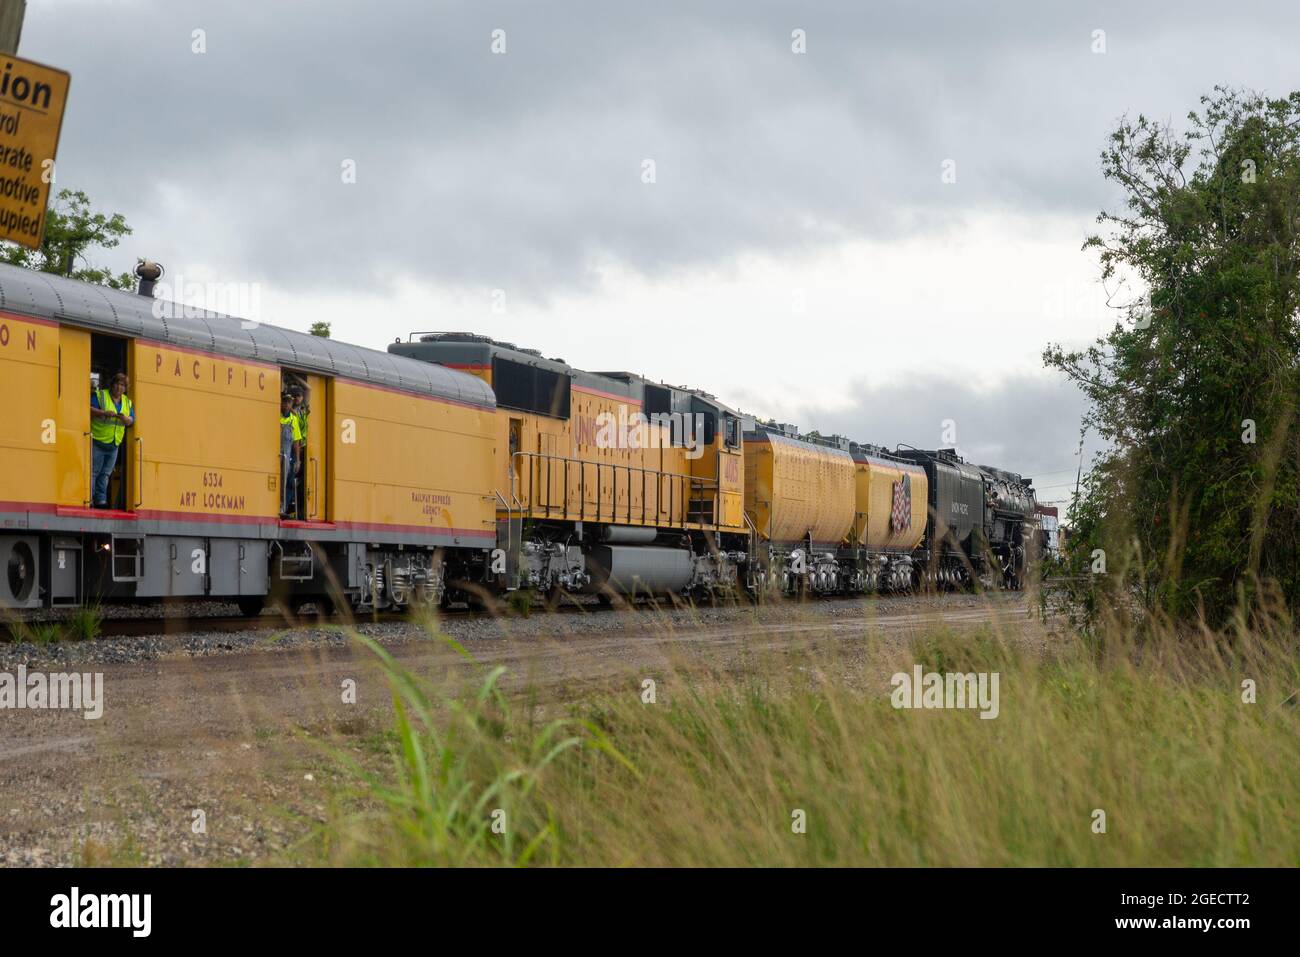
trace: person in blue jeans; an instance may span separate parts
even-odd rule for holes
[[[92,501],[95,508],[109,508],[107,497],[109,480],[116,464],[119,450],[127,428],[135,423],[135,410],[126,390],[129,383],[126,374],[119,371],[111,380],[110,388],[94,390],[91,399],[92,474]]]
[[[281,486],[282,492],[281,519],[298,519],[296,485],[301,466],[301,451],[302,437],[299,421],[293,410],[293,397],[287,392],[282,395],[279,423],[280,432]]]

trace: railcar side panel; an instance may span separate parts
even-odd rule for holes
[[[880,552],[909,553],[923,540],[928,509],[928,482],[925,471],[918,466],[871,457],[855,459],[857,513],[851,538],[852,542]],[[894,510],[896,496],[902,503],[902,521],[895,521]]]
[[[59,371],[58,376],[58,451],[56,501],[60,506],[85,507],[91,505],[91,470],[89,396],[89,374],[91,354],[91,337],[88,331],[62,325],[58,330]]]
[[[738,532],[744,530],[744,461],[743,446],[733,449],[727,449],[724,445],[717,450],[720,493],[721,497],[720,522],[726,529]]]
[[[202,518],[236,524],[277,521],[279,497],[279,420],[280,370],[274,366],[183,349],[138,339],[132,344],[133,376],[130,395],[138,411],[137,424],[128,432],[119,454],[127,457],[140,514],[144,517]]]
[[[45,504],[52,503],[60,486],[59,465],[59,328],[53,323],[34,321],[0,313],[0,407],[6,410],[0,417],[0,453],[5,464],[0,470],[0,503],[20,505],[31,503]],[[88,391],[80,381],[75,384],[64,383],[65,388],[71,388],[89,402]]]
[[[947,542],[947,547],[970,555],[972,546],[972,535],[982,520],[984,507],[983,484],[978,472],[973,467],[960,463],[939,460],[934,463],[936,487],[932,497],[934,540],[932,547],[938,549],[942,542]]]
[[[854,462],[847,451],[821,446],[780,435],[765,433],[746,437],[744,445],[746,508],[763,539],[779,543],[796,543],[809,536],[813,543],[838,546],[850,532],[855,514]]]
[[[453,539],[453,544],[484,545],[495,539],[494,466],[496,416],[494,410],[336,379],[329,385],[328,412],[331,445],[328,496],[336,523],[381,535],[384,530],[421,531]],[[317,412],[313,414],[312,429],[326,426]]]
[[[303,475],[306,482],[306,519],[315,522],[327,521],[331,514],[327,483],[331,433],[328,423],[329,388],[325,377],[317,375],[306,375],[306,380],[311,408],[308,417],[307,447],[304,452],[303,465]]]

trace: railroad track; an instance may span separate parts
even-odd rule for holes
[[[228,633],[263,630],[292,630],[322,627],[344,627],[367,624],[396,623],[417,620],[410,611],[365,614],[343,613],[328,615],[292,615],[269,613],[251,617],[210,615],[156,615],[133,617],[104,618],[99,625],[97,638],[136,637],[154,635],[175,635],[199,632]],[[534,606],[530,614],[601,614],[652,607],[648,605],[628,606],[609,606],[597,604],[564,604],[557,607]],[[31,640],[31,631],[39,627],[65,624],[58,620],[13,620],[0,623],[0,640]],[[482,610],[462,607],[438,610],[438,617],[455,618],[494,614],[518,617],[516,612],[505,608]]]
[[[98,638],[117,638],[196,633],[233,633],[262,630],[295,630],[315,628],[335,628],[369,624],[396,623],[418,620],[411,612],[389,612],[358,615],[350,612],[327,615],[290,615],[267,612],[255,617],[207,615],[156,615],[137,617],[103,618],[98,629]],[[564,603],[554,607],[534,605],[529,614],[586,614],[615,615],[658,611],[664,606],[654,603],[641,602],[634,604]],[[504,605],[487,610],[462,607],[438,610],[438,617],[450,619],[481,616],[521,617],[517,611]],[[62,624],[57,621],[11,621],[0,622],[0,640],[31,640],[30,629],[43,625]],[[862,601],[865,597],[860,595],[819,596],[817,603]],[[927,593],[909,593],[889,596],[894,600],[935,597]]]
[[[320,617],[288,617],[276,615],[266,615],[253,617],[235,616],[161,617],[105,619],[100,628],[100,637],[108,638],[200,632],[229,633],[270,629],[276,630],[315,627],[339,627],[370,621],[381,622],[405,620],[406,615],[386,614],[360,620],[344,615]]]
[[[237,616],[161,617],[105,619],[100,630],[101,637],[132,637],[161,634],[182,634],[202,631],[229,633],[259,630],[291,630],[321,627],[343,627],[370,624],[410,622],[417,619],[409,612],[388,612],[365,615],[343,613],[326,616],[289,616],[268,614],[252,617]],[[599,613],[617,610],[603,606],[567,605],[547,612],[562,614],[589,612]],[[444,618],[456,618],[491,613],[464,608],[440,609],[437,616]]]

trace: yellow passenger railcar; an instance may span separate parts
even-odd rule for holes
[[[442,598],[446,581],[483,580],[497,536],[493,485],[496,433],[495,401],[486,383],[462,373],[252,322],[152,299],[147,279],[137,295],[0,265],[0,299],[10,308],[0,315],[0,396],[15,413],[0,417],[0,568],[0,607],[46,607],[100,600],[211,596],[228,598],[251,612],[273,596],[290,605],[344,599],[358,607],[399,606]],[[106,507],[91,507],[91,391],[125,372],[136,419],[122,434]],[[307,387],[313,408],[299,476],[305,487],[303,511],[285,520],[280,455],[280,397],[289,380]]]

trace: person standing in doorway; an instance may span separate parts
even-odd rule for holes
[[[91,403],[92,471],[92,503],[95,508],[108,508],[108,486],[126,430],[135,423],[135,409],[126,392],[129,383],[125,373],[119,372],[113,376],[109,389],[97,389],[92,394]]]
[[[291,519],[297,517],[296,500],[296,484],[297,474],[300,468],[301,444],[301,434],[297,416],[293,413],[293,397],[287,392],[282,395],[279,422],[280,430],[281,488],[281,519]]]
[[[296,487],[296,505],[299,518],[306,521],[309,517],[306,500],[307,492],[307,476],[304,470],[307,460],[307,450],[309,434],[308,418],[310,413],[305,387],[296,385],[292,388],[293,402],[293,411],[298,423],[300,448],[299,465]]]

